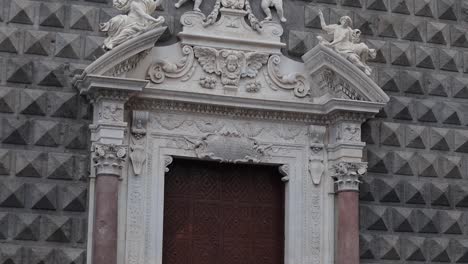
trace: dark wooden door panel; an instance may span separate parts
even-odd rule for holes
[[[282,264],[284,257],[284,187],[276,168],[268,166],[224,164],[203,161],[175,160],[171,169],[165,178],[165,199],[163,249],[163,264]]]

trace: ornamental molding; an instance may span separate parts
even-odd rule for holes
[[[94,144],[93,149],[93,158],[94,166],[96,169],[96,176],[98,177],[102,175],[108,176],[112,176],[121,177],[121,172],[126,160],[127,151],[127,147],[122,145],[104,144]]]
[[[235,130],[225,129],[219,132],[208,134],[197,140],[194,140],[188,137],[184,138],[190,143],[198,158],[203,159],[207,159],[221,162],[232,163],[241,163],[243,162],[258,163],[269,159],[269,152],[272,146],[273,145],[261,145],[258,141],[251,137],[245,136]]]

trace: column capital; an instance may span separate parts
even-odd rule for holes
[[[332,168],[332,176],[335,180],[335,183],[337,187],[337,192],[350,191],[359,191],[359,183],[361,183],[359,177],[364,175],[367,171],[367,162],[340,162],[333,165]]]
[[[94,152],[93,157],[94,166],[96,169],[96,176],[98,177],[101,175],[109,175],[119,177],[121,176],[121,171],[126,161],[127,151],[127,146],[120,145],[106,144],[99,144],[95,143],[93,147]]]

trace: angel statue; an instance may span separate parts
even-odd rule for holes
[[[113,0],[113,6],[120,11],[126,13],[118,15],[110,19],[108,22],[100,24],[100,30],[107,33],[107,37],[104,41],[103,48],[106,50],[110,50],[128,40],[150,30],[162,25],[164,23],[164,19],[161,15],[157,18],[152,17],[151,14],[155,11],[157,6],[161,3],[162,0]]]
[[[322,45],[332,48],[343,56],[360,69],[367,75],[371,75],[372,70],[366,63],[368,58],[376,58],[376,53],[375,49],[371,49],[365,44],[360,42],[361,31],[358,29],[352,29],[352,19],[348,16],[344,16],[339,19],[340,23],[338,24],[327,25],[321,10],[318,11],[322,29],[329,34],[333,34],[333,41],[330,42],[320,36],[317,37]]]
[[[270,8],[270,7],[274,7],[279,17],[281,22],[286,22],[287,20],[284,15],[283,4],[283,0],[262,0],[261,3],[261,7],[264,12],[266,15],[265,20],[271,20],[272,18],[272,14]]]

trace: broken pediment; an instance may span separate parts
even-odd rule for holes
[[[75,83],[84,94],[91,91],[90,86],[102,87],[102,76],[112,79],[112,84],[133,80],[138,87],[144,87],[137,95],[142,98],[156,98],[164,100],[188,101],[194,103],[224,105],[318,114],[326,114],[338,110],[376,113],[389,99],[379,86],[360,69],[332,48],[319,44],[303,56],[303,63],[291,60],[280,53],[285,44],[280,41],[283,30],[279,23],[268,21],[259,22],[252,13],[248,1],[241,5],[228,6],[222,1],[218,1],[210,14],[206,15],[198,11],[188,11],[180,18],[184,29],[179,34],[180,42],[164,47],[154,47],[155,43],[166,29],[160,27],[137,36],[119,45],[106,53],[86,68],[81,76],[76,77]]]

